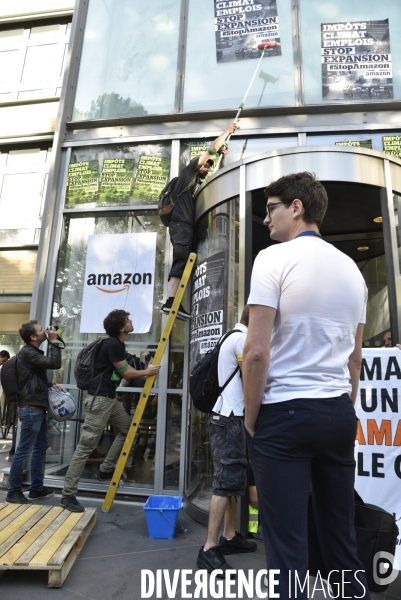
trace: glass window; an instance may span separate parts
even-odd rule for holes
[[[154,303],[151,332],[134,335],[134,347],[137,352],[149,353],[149,344],[157,344],[161,334],[161,316],[160,309],[163,297],[164,255],[166,229],[162,224],[157,214],[153,211],[138,210],[119,213],[86,213],[81,216],[65,215],[63,240],[59,254],[54,301],[53,318],[60,328],[61,335],[67,344],[67,349],[63,353],[62,381],[66,383],[74,383],[73,368],[76,356],[83,344],[97,338],[97,334],[80,334],[80,325],[83,288],[83,281],[85,272],[88,235],[126,233],[157,232],[157,242]],[[127,307],[128,311],[138,310],[138,307]],[[131,341],[129,337],[127,347],[130,347]],[[100,306],[95,310],[103,310]]]
[[[13,29],[0,32],[0,96],[3,101],[32,100],[47,97],[54,97],[59,95],[58,89],[61,85],[62,72],[66,46],[71,30],[64,24],[54,24],[24,29]],[[40,82],[46,82],[46,87],[41,87]]]
[[[233,35],[222,36],[215,29],[214,2],[189,2],[187,46],[185,73],[184,111],[236,108],[240,105],[256,68],[261,54],[256,47],[262,41],[266,41],[265,34],[237,34],[233,28]],[[291,4],[288,0],[278,0],[274,2],[263,0],[256,5],[263,10],[264,21],[269,20],[269,15],[278,14],[280,48],[266,52],[262,67],[254,81],[245,104],[246,107],[269,106],[287,106],[295,104]],[[258,17],[257,12],[248,13],[244,12],[237,15],[217,17],[234,21],[240,18],[246,21],[249,14],[253,20]],[[265,27],[277,27],[273,23]]]
[[[7,350],[11,356],[16,355],[21,348],[23,344],[22,340],[18,334],[0,334],[0,350]]]
[[[43,39],[50,38],[58,36],[61,30],[65,30],[65,25],[55,24],[49,25],[36,27],[32,27],[30,34],[30,39]]]
[[[76,206],[82,207],[157,204],[159,195],[170,177],[171,146],[170,142],[155,144],[128,144],[124,145],[87,147],[78,149],[73,149],[68,174],[66,197],[66,206],[72,208]]]
[[[107,4],[90,0],[89,6],[73,115],[73,119],[89,119],[172,112],[174,108],[180,16],[180,2],[176,0],[172,2],[161,0],[145,3],[140,0],[110,0]]]
[[[239,138],[235,137],[229,140],[229,151],[225,160],[225,166],[253,155],[273,150],[280,148],[293,147],[298,145],[298,136],[293,136],[281,137]],[[202,154],[210,145],[213,140],[206,141],[203,140],[199,141],[181,141],[180,169],[184,168],[194,157]]]
[[[58,261],[52,320],[59,326],[59,333],[66,343],[66,349],[62,355],[62,367],[57,373],[57,381],[75,390],[74,370],[76,356],[85,344],[97,339],[97,334],[80,334],[81,310],[88,238],[89,235],[123,233],[157,232],[157,242],[154,301],[152,327],[148,333],[130,335],[126,342],[126,351],[138,361],[143,370],[152,359],[161,334],[161,307],[163,295],[164,269],[164,254],[166,230],[155,211],[138,210],[119,213],[87,213],[83,215],[65,215],[63,235]],[[152,489],[154,480],[154,460],[156,439],[158,399],[156,379],[156,386],[148,401],[126,468],[127,484]],[[84,417],[83,393],[74,390],[79,404],[75,423],[57,424],[54,430],[54,443],[48,442],[55,453],[48,458],[49,463],[47,470],[48,477],[62,478],[65,474],[71,457],[80,435],[80,431]],[[100,464],[103,460],[114,438],[113,428],[109,425],[105,429],[97,447],[87,462],[83,475],[83,481],[93,482]],[[137,380],[123,381],[118,391],[118,397],[129,414],[133,416],[141,389]],[[133,312],[141,308],[127,306],[126,310]],[[102,312],[102,306],[93,308]]]
[[[182,409],[182,394],[168,394],[167,399],[166,424],[165,468],[164,475],[164,489],[171,490],[179,490],[180,461],[181,439]]]
[[[401,4],[392,0],[383,0],[379,3],[373,0],[367,0],[363,3],[346,0],[338,0],[334,3],[326,0],[301,0],[300,5],[301,36],[305,104],[319,104],[323,102],[373,102],[377,100],[398,100],[401,96],[401,41],[398,29],[401,16]]]
[[[36,230],[40,230],[41,222],[41,208],[44,200],[45,188],[49,166],[46,162],[47,151],[37,148],[21,150],[13,150],[0,155],[0,204],[1,218],[0,243],[4,246],[14,246],[30,244],[37,244]]]
[[[37,244],[35,230],[31,229],[0,229],[0,246],[17,246],[22,245]]]
[[[197,264],[193,277],[191,313],[193,317],[191,321],[190,354],[190,367],[192,368],[199,358],[213,346],[223,333],[233,327],[238,320],[238,278],[239,202],[237,198],[213,208],[200,219],[197,229],[198,242],[197,251]],[[208,438],[207,424],[208,416],[197,411],[191,401],[189,411],[188,440],[186,470],[186,494],[195,505],[207,511],[209,507],[213,469]],[[205,318],[197,320],[197,316],[211,315],[208,328],[202,327]]]
[[[35,82],[45,80],[47,81],[56,79],[61,77],[61,58],[56,44],[47,44],[45,45],[31,46],[27,48],[24,67],[21,81],[22,83]],[[45,63],[46,69],[42,68]]]
[[[11,50],[7,51],[0,51],[0,82],[10,82],[16,80],[18,76],[18,72],[17,68],[19,57],[19,52],[16,50]]]
[[[41,179],[38,173],[16,173],[14,174],[5,174],[3,178],[0,201],[1,220],[3,227],[12,228],[19,228],[31,225],[31,220],[39,216],[39,212],[41,199]]]
[[[24,33],[24,29],[14,29],[8,30],[0,31],[0,47],[9,46],[15,46],[20,42],[22,38]]]

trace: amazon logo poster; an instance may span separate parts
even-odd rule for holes
[[[356,414],[358,418],[355,449],[356,471],[355,487],[365,503],[374,504],[395,515],[398,526],[401,530],[401,361],[401,351],[396,348],[388,349],[363,349],[363,356],[358,395],[355,405]],[[397,539],[396,558],[401,562],[401,537]]]
[[[156,250],[156,232],[152,233],[106,234],[88,236],[88,243],[80,333],[104,333],[103,320],[108,313],[115,309],[123,309],[130,313],[134,327],[134,333],[145,333],[149,331],[152,321]]]

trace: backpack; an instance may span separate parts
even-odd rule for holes
[[[2,365],[1,372],[1,385],[7,402],[10,403],[14,402],[18,402],[19,396],[20,388],[17,369],[17,355],[9,359]]]
[[[214,406],[218,398],[239,370],[239,364],[223,386],[219,386],[218,377],[218,362],[220,349],[224,341],[234,332],[241,332],[241,330],[233,329],[224,335],[219,341],[214,348],[207,353],[195,366],[193,371],[190,375],[189,384],[190,394],[195,407],[200,411],[205,413],[212,412]]]
[[[174,205],[174,189],[178,179],[178,177],[174,177],[169,181],[161,192],[159,196],[158,205],[158,213],[161,220],[163,224],[167,227],[170,225],[171,218]]]
[[[106,338],[101,338],[96,340],[85,347],[78,353],[74,369],[74,373],[77,387],[82,390],[88,390],[92,381],[96,377],[94,376],[95,370],[95,360],[101,345]]]

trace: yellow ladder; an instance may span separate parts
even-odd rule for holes
[[[109,512],[114,499],[130,452],[144,411],[155,380],[155,374],[147,378],[132,420],[130,428],[126,438],[102,507],[102,512]],[[191,253],[189,257],[185,268],[174,300],[153,360],[153,364],[160,365],[161,361],[177,315],[177,311],[182,301],[196,258],[196,253]]]

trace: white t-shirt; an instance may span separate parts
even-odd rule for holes
[[[218,364],[218,373],[219,385],[223,386],[237,367],[239,362],[242,362],[242,355],[248,329],[244,324],[237,323],[234,328],[241,331],[232,333],[223,343],[220,349]],[[232,412],[237,416],[243,416],[244,412],[244,398],[242,382],[240,374],[240,369],[238,371],[223,391],[213,408],[213,412],[217,412],[224,416],[229,416]]]
[[[263,399],[264,404],[285,401],[297,398],[327,398],[351,392],[350,377],[347,363],[355,345],[355,336],[358,323],[364,323],[366,319],[367,288],[358,267],[351,259],[328,243],[317,237],[308,235],[267,248],[259,253],[254,264],[251,281],[251,288],[248,304],[268,306],[277,309],[271,340],[271,351],[269,371]]]

